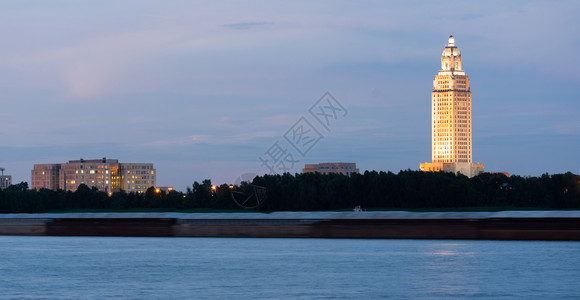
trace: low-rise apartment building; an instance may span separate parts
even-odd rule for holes
[[[118,159],[113,159],[101,158],[103,159],[77,160],[71,160],[67,163],[53,164],[35,164],[34,168],[31,172],[31,188],[36,190],[44,188],[55,190],[60,189],[70,191],[75,191],[82,184],[89,186],[108,193],[120,191],[143,193],[149,188],[156,185],[156,171],[151,163],[119,163]]]

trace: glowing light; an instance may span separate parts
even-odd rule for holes
[[[155,191],[156,193],[160,193],[161,191],[161,189],[160,188],[156,188]]]
[[[448,45],[450,46],[454,46],[454,38],[452,35],[449,37],[449,41]]]

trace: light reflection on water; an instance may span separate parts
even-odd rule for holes
[[[580,293],[576,287],[580,272],[580,242],[462,241],[420,240],[280,239],[156,238],[70,237],[18,237],[0,236],[0,298],[44,298],[48,299],[109,298],[151,299],[166,298],[262,298],[270,299],[369,298],[519,298],[580,298]]]
[[[436,246],[438,247],[433,247],[433,252],[430,254],[435,255],[447,256],[458,255],[462,255],[464,256],[473,255],[473,252],[468,252],[467,248],[467,244],[463,244],[453,243],[454,244],[446,243],[442,243],[438,245]]]

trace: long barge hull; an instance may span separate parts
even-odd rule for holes
[[[0,222],[0,235],[65,236],[128,236],[151,237],[230,237],[239,238],[243,237],[256,238],[354,238],[377,239],[462,239],[485,240],[563,240],[580,241],[580,218],[513,218],[451,219],[191,219],[169,218],[1,218]]]

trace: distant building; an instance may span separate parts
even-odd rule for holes
[[[70,191],[75,191],[82,184],[93,187],[105,192],[116,192],[122,190],[129,192],[144,193],[148,188],[156,185],[156,171],[151,163],[119,163],[117,159],[113,159],[101,158],[103,159],[79,160],[71,160],[67,163],[55,164],[35,164],[34,168],[31,172],[31,188],[36,190],[44,188],[54,190],[60,189]]]
[[[420,163],[420,171],[443,171],[463,174],[469,177],[473,177],[484,171],[484,163],[472,163],[472,104],[469,77],[462,68],[461,53],[455,44],[453,36],[450,36],[448,44],[442,52],[441,61],[441,69],[434,78],[433,85],[431,109],[432,113],[432,163]]]
[[[128,192],[136,192],[141,193],[145,192],[148,188],[152,186],[156,186],[156,171],[153,167],[153,163],[121,163],[119,172],[121,175],[120,182],[121,180],[120,188]]]
[[[12,176],[8,175],[1,175],[0,178],[0,189],[4,189],[12,185]]]
[[[54,190],[63,189],[59,184],[59,174],[60,164],[35,164],[33,169],[31,173],[31,189],[38,189],[44,188]]]
[[[162,191],[167,194],[170,192],[174,191],[174,188],[171,186],[161,186],[156,188],[160,190],[158,191]]]
[[[332,174],[341,174],[350,176],[350,175],[355,173],[359,174],[359,169],[356,168],[356,163],[332,162],[334,163],[306,164],[301,173],[309,173]]]
[[[1,175],[0,176],[0,190],[9,187],[12,183],[12,176],[8,175],[4,175],[4,168],[0,168]]]

